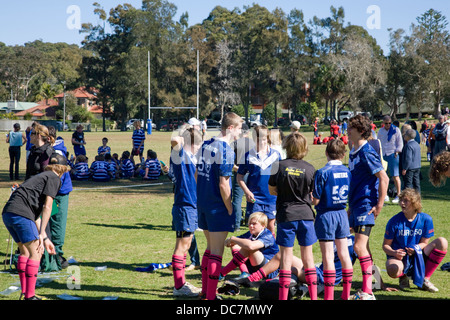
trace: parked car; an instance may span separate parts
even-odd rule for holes
[[[355,114],[362,114],[364,116],[369,117],[367,118],[372,119],[372,116],[370,112],[358,112]]]
[[[353,111],[341,111],[339,114],[339,120],[342,121],[346,120],[348,121],[351,117],[355,116],[354,115]]]
[[[59,131],[61,131],[63,126],[63,122],[62,121],[58,121],[56,122],[57,126],[56,129]],[[68,130],[69,128],[67,121],[64,126],[64,130]]]
[[[133,123],[136,121],[140,121],[141,123],[141,128],[145,127],[144,126],[144,121],[141,119],[132,119],[128,120],[128,121],[126,125],[126,129],[129,130],[134,130]]]
[[[308,121],[307,117],[304,115],[294,115],[292,116],[291,117],[292,121],[299,121],[301,125],[306,125]]]
[[[213,128],[220,129],[221,127],[221,126],[220,122],[212,119],[207,119],[206,123],[207,127],[207,129]]]

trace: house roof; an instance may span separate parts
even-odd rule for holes
[[[87,87],[80,87],[73,90],[66,92],[71,94],[77,98],[86,98],[90,100],[92,100],[96,99],[96,95],[89,92],[86,88]],[[55,98],[63,98],[64,94],[65,93],[61,93],[57,95],[56,94]]]
[[[26,110],[33,107],[37,105],[37,103],[33,102],[24,102],[16,101],[14,109],[9,109],[8,106],[8,102],[0,102],[0,110],[7,111],[5,110],[9,110],[12,112],[16,112]]]
[[[47,99],[49,100],[44,100],[37,102],[37,105],[22,111],[16,113],[17,116],[23,116],[29,113],[31,113],[36,116],[41,116],[45,115],[45,111],[46,109],[51,107],[58,106],[58,102],[57,101],[52,99]]]
[[[98,114],[102,114],[103,110],[104,109],[100,106],[98,105],[94,105],[90,107],[88,111],[92,112],[90,113]]]

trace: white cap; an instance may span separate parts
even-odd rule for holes
[[[298,130],[298,128],[299,130],[301,125],[299,121],[293,121],[290,126],[290,127]]]
[[[197,119],[193,117],[194,118],[190,118],[188,122],[190,124],[188,125],[196,126],[200,126],[201,124],[201,122]]]

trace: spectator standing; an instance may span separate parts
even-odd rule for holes
[[[19,180],[19,165],[21,154],[21,148],[23,144],[27,143],[27,139],[24,133],[20,132],[21,127],[19,123],[15,123],[13,126],[13,131],[6,135],[6,143],[9,143],[9,147],[10,165],[9,170],[10,176],[10,180]]]
[[[245,162],[244,156],[248,151],[254,147],[254,141],[248,137],[249,126],[244,122],[242,125],[241,134],[240,138],[232,142],[232,147],[235,153],[235,159],[233,168],[232,187],[232,201],[233,211],[236,215],[235,231],[239,230],[241,225],[242,217],[242,201],[244,193],[237,180],[237,172],[239,165]],[[248,173],[244,175],[243,179],[246,184],[247,181]]]
[[[402,174],[404,181],[404,189],[411,188],[415,189],[420,193],[421,189],[420,184],[421,153],[420,145],[415,139],[416,135],[416,131],[413,129],[408,129],[404,134],[405,145],[404,150],[402,153]]]
[[[291,132],[298,132],[301,126],[300,122],[298,121],[292,121],[291,125],[290,126]]]
[[[143,156],[144,146],[145,137],[145,133],[143,129],[141,128],[141,124],[140,120],[133,121],[133,125],[135,129],[133,132],[132,139],[132,146],[131,159],[134,163],[134,156],[139,156],[139,160],[141,160]]]
[[[76,131],[73,133],[72,138],[72,142],[74,149],[75,157],[79,156],[77,155],[82,155],[86,156],[86,150],[84,146],[86,143],[84,136],[84,132],[83,130],[84,128],[81,124],[76,127]]]
[[[400,160],[399,154],[403,148],[403,139],[399,128],[392,124],[392,120],[390,116],[385,116],[383,119],[384,126],[378,132],[378,138],[381,142],[383,153],[383,158],[388,164],[388,171],[394,182],[395,187],[397,192],[397,196],[391,202],[395,204],[399,202],[398,194],[400,194],[401,188],[400,174],[399,170]],[[387,195],[385,200],[389,200]]]
[[[435,143],[434,148],[433,155],[436,155],[447,148],[447,134],[448,126],[449,126],[447,122],[446,123],[443,114],[438,117],[439,122],[438,122],[433,130],[433,132],[435,139]]]

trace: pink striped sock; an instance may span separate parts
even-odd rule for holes
[[[279,300],[287,300],[288,298],[290,279],[291,281],[291,271],[289,270],[280,270],[279,273]]]
[[[233,256],[232,260],[225,266],[222,268],[221,273],[224,277],[226,275],[237,267],[239,267],[246,262],[247,258],[248,257],[244,257],[239,251],[236,251]]]
[[[25,271],[26,279],[26,287],[25,298],[30,298],[34,296],[35,294],[35,288],[37,279],[37,275],[39,270],[40,261],[39,261],[28,259],[26,267],[26,273]]]
[[[324,300],[334,300],[334,288],[336,277],[336,271],[334,270],[325,270],[323,271],[324,285]]]
[[[362,291],[368,293],[368,294],[372,294],[372,260],[370,256],[370,255],[362,257],[359,257],[362,274],[363,279],[362,286]]]
[[[24,295],[26,292],[26,277],[25,272],[26,274],[26,268],[28,260],[28,257],[20,255],[18,259],[17,266],[19,277],[20,282],[21,286],[21,291]]]
[[[353,269],[343,269],[342,272],[342,280],[343,290],[341,296],[342,299],[344,300],[348,300],[350,296],[352,280],[353,276]]]
[[[176,255],[172,255],[172,265],[174,281],[174,285],[175,289],[179,289],[184,285],[185,281],[184,264],[184,260],[183,256]]]
[[[260,269],[253,273],[247,278],[252,282],[258,281],[265,278],[266,276],[266,275],[263,269],[261,267]]]
[[[426,262],[425,267],[425,278],[428,280],[437,268],[444,258],[447,252],[436,249],[433,249],[430,254]]]
[[[222,257],[218,255],[211,254],[208,263],[208,279],[206,295],[206,299],[209,300],[215,300],[216,296],[217,285],[219,280],[220,270],[221,272]]]
[[[313,300],[317,300],[317,275],[316,270],[315,268],[311,268],[309,269],[305,269],[305,276],[306,282],[308,285],[308,290],[310,295],[310,299]]]
[[[202,294],[205,295],[206,295],[207,290],[208,276],[208,264],[210,255],[210,251],[209,250],[205,250],[205,251],[202,258],[201,264],[202,284]]]

